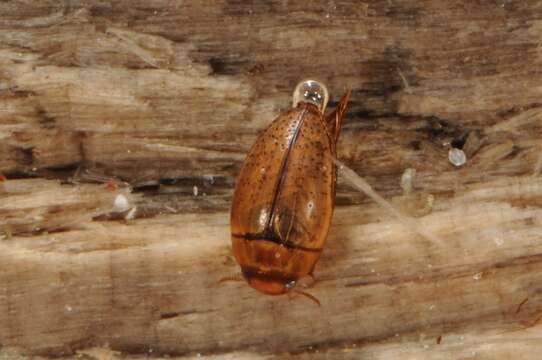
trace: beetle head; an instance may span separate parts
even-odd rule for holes
[[[246,267],[242,267],[242,272],[243,276],[251,287],[261,292],[272,295],[277,295],[286,293],[295,287],[297,279],[280,272],[274,271],[265,272]]]

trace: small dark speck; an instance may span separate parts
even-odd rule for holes
[[[16,157],[16,161],[21,164],[26,165],[30,165],[34,163],[34,155],[33,148],[17,148]]]
[[[225,66],[225,62],[221,59],[219,58],[213,57],[209,59],[209,66],[210,64],[212,70],[212,74],[219,74],[224,73]]]
[[[453,139],[451,143],[452,147],[460,149],[462,149],[466,141],[466,140],[468,133],[465,133],[460,136]]]
[[[421,148],[421,142],[419,140],[415,140],[415,141],[410,142],[410,145],[414,150],[419,151]]]
[[[261,74],[265,69],[264,65],[260,63],[258,63],[251,68],[250,67],[249,74],[255,76],[253,75]]]
[[[162,318],[160,319],[167,319],[174,318],[180,315],[179,314],[178,312],[164,312],[166,313],[161,313],[160,317]]]

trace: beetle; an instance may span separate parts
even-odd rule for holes
[[[347,91],[335,109],[328,116],[324,115],[328,99],[328,91],[322,83],[314,80],[305,80],[297,85],[293,95],[293,108],[279,115],[259,136],[249,151],[236,182],[232,202],[230,218],[232,247],[234,256],[241,269],[242,276],[250,286],[261,292],[272,295],[284,294],[293,289],[300,279],[312,275],[315,265],[320,257],[329,230],[334,207],[336,168],[333,161],[342,121],[351,91]],[[310,297],[318,303],[313,297],[300,291],[295,291]]]

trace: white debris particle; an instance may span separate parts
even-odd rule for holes
[[[483,274],[481,271],[480,273],[478,273],[474,275],[473,274],[473,279],[476,280],[480,280],[482,278]]]
[[[532,175],[533,177],[537,177],[542,171],[542,151],[539,155],[537,162],[535,164],[534,170]]]
[[[125,220],[130,220],[134,219],[136,214],[137,208],[135,205],[126,215],[125,218]]]
[[[403,73],[402,73],[400,69],[397,69],[397,71],[403,83],[403,87],[404,87],[406,93],[411,94],[412,94],[412,91],[410,86],[406,78]]]
[[[173,207],[166,205],[165,204],[164,209],[165,209],[172,213],[177,213],[177,212]]]
[[[198,188],[197,186],[193,186],[193,194],[194,196],[198,196]]]
[[[465,154],[462,149],[455,148],[451,148],[448,153],[448,158],[451,164],[452,164],[457,167],[459,167],[465,164],[467,159]]]
[[[409,193],[412,191],[414,179],[416,172],[417,171],[413,168],[409,168],[405,169],[401,177],[401,187],[405,193]]]
[[[131,207],[129,201],[126,196],[122,194],[119,194],[115,197],[114,202],[114,210],[118,212],[123,212],[129,210]]]

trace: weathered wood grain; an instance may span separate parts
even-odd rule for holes
[[[317,282],[310,292],[322,302],[321,308],[301,298],[263,296],[242,283],[217,284],[222,275],[236,273],[237,267],[230,253],[227,213],[203,215],[183,214],[136,220],[127,224],[115,222],[87,222],[83,229],[21,237],[16,235],[2,241],[0,281],[3,285],[0,300],[0,335],[4,346],[14,346],[45,354],[71,353],[81,348],[106,344],[127,352],[152,351],[156,353],[223,352],[242,349],[253,349],[258,352],[297,352],[320,347],[340,347],[392,338],[397,334],[419,332],[444,333],[490,329],[517,330],[536,325],[542,302],[538,279],[541,275],[539,234],[541,230],[542,211],[538,205],[542,199],[541,178],[525,177],[489,184],[466,191],[453,199],[437,198],[431,212],[418,218],[425,230],[438,235],[444,243],[432,243],[411,232],[374,206],[340,208],[336,213],[328,247],[317,269]],[[63,190],[69,193],[74,190],[70,185]]]
[[[200,353],[186,356],[153,356],[152,352],[144,355],[136,355],[124,354],[106,347],[94,347],[78,351],[76,356],[63,357],[67,360],[81,359],[90,360],[132,360],[151,359],[160,360],[171,359],[175,360],[186,359],[238,360],[263,359],[267,360],[282,359],[328,359],[332,358],[347,359],[353,359],[386,360],[392,358],[440,360],[450,359],[450,354],[454,354],[455,358],[485,360],[515,358],[523,360],[537,359],[540,346],[541,335],[539,328],[528,328],[495,333],[492,332],[451,334],[446,336],[423,333],[416,335],[403,335],[395,336],[389,342],[385,341],[371,344],[352,344],[341,347],[326,349],[313,349],[309,352],[293,354],[289,353],[271,354],[262,354],[248,351],[227,353],[214,355],[204,355]],[[18,360],[27,358],[20,349],[12,348],[6,348],[0,351],[0,358],[8,360]],[[39,360],[43,357],[35,357]]]
[[[536,359],[540,351],[542,182],[542,86],[542,4],[538,1],[393,0],[284,2],[200,1],[44,1],[0,1],[0,174],[9,178],[0,184],[0,359],[31,356],[102,359],[205,355],[214,358],[319,358]],[[322,301],[322,309],[302,298],[264,297],[241,283],[216,284],[221,277],[238,271],[229,249],[228,208],[234,181],[249,146],[279,111],[289,108],[294,85],[305,77],[317,77],[328,85],[334,103],[347,87],[354,91],[338,147],[338,156],[400,210],[413,217],[438,241],[424,239],[358,193],[340,177],[332,233],[310,292]],[[468,162],[457,169],[447,160],[450,146],[463,148]],[[123,195],[130,207],[121,211],[114,201]],[[416,172],[408,184],[401,178],[407,168]],[[120,189],[100,184],[114,178]]]

